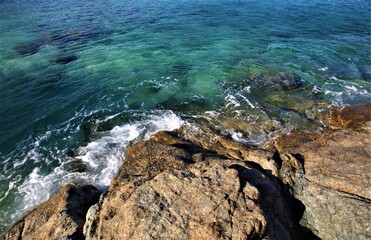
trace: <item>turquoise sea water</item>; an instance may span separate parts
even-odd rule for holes
[[[260,144],[271,137],[271,133],[298,128],[314,130],[321,126],[314,121],[317,112],[329,106],[370,102],[371,70],[371,8],[369,0],[311,0],[268,0],[264,1],[250,0],[181,0],[177,1],[119,0],[98,1],[0,0],[0,233],[41,202],[47,199],[68,181],[90,183],[105,189],[120,164],[123,153],[129,144],[161,129],[171,130],[180,126],[186,119],[195,118],[206,120],[214,127],[248,144]]]

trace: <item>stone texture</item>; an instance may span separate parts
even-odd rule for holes
[[[348,107],[343,110],[336,110],[328,114],[332,116],[328,121],[339,130],[328,130],[320,134],[308,134],[297,132],[283,137],[277,141],[276,146],[279,151],[282,162],[279,175],[282,180],[291,186],[294,196],[302,202],[306,208],[301,223],[322,239],[370,239],[370,233],[371,190],[370,185],[371,136],[369,115],[348,114],[368,109],[369,105],[353,108]]]
[[[300,217],[295,214],[295,203],[285,191],[276,179],[256,163],[243,160],[239,143],[233,143],[226,139],[220,137],[216,139],[212,132],[206,132],[201,135],[200,128],[191,129],[187,126],[175,132],[161,132],[154,135],[148,140],[134,144],[128,151],[118,175],[111,183],[109,191],[103,201],[90,208],[84,232],[87,239],[294,239],[306,239],[298,223]],[[259,158],[266,155],[260,152],[254,157]],[[246,152],[247,159],[250,153]]]
[[[186,124],[180,129],[178,131],[179,136],[188,141],[193,143],[198,146],[210,152],[213,152],[219,155],[223,156],[227,158],[240,160],[258,164],[260,167],[269,172],[276,177],[278,174],[278,167],[276,163],[273,158],[273,153],[271,152],[259,149],[254,149],[245,145],[241,142],[237,142],[224,136],[218,134],[209,129],[204,126],[198,124],[189,125],[191,124]]]
[[[365,123],[371,121],[371,103],[362,105],[354,106],[348,106],[341,109],[332,109],[326,112],[325,123],[332,128],[341,129],[358,129],[364,127]]]
[[[92,186],[77,186],[70,184],[63,187],[59,192],[50,199],[42,204],[17,223],[6,233],[0,238],[1,240],[20,239],[73,239],[82,239],[83,237],[82,230],[85,220],[86,213],[90,206],[98,201],[99,195],[100,194],[96,188]]]

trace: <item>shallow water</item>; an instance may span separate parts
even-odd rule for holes
[[[248,144],[259,144],[270,138],[273,132],[301,128],[312,130],[322,127],[316,121],[316,113],[329,106],[370,102],[371,63],[370,56],[371,6],[368,0],[342,0],[314,1],[294,0],[240,1],[234,0],[176,1],[118,0],[98,1],[2,0],[0,6],[0,233],[31,209],[57,191],[60,185],[69,181],[90,183],[105,189],[120,163],[122,154],[130,143],[161,129],[171,130],[180,126],[183,118],[194,117],[207,120],[215,127]]]

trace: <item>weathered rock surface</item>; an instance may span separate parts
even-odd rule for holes
[[[339,129],[356,129],[365,128],[368,122],[371,121],[371,103],[357,106],[348,106],[341,109],[333,109],[327,112],[325,121],[327,125],[328,125],[332,128]]]
[[[187,141],[192,143],[210,152],[215,153],[224,157],[258,164],[262,168],[274,176],[278,176],[278,167],[273,157],[273,153],[271,152],[260,149],[253,149],[248,147],[240,142],[237,142],[233,140],[220,135],[213,132],[209,129],[203,126],[199,125],[189,125],[187,124],[177,131],[180,137]]]
[[[17,239],[33,239],[37,240],[42,239],[83,239],[82,230],[85,220],[86,213],[91,205],[97,202],[100,194],[96,188],[92,186],[77,186],[69,184],[63,187],[59,192],[50,199],[39,206],[17,223],[4,235],[0,239],[4,240]]]
[[[276,140],[274,147],[269,150],[255,149],[220,135],[204,126],[192,123],[172,132],[163,131],[155,134],[148,139],[134,144],[129,148],[118,174],[111,182],[108,192],[99,198],[99,193],[94,187],[66,185],[56,196],[41,205],[16,224],[0,239],[205,239],[317,239],[317,236],[323,239],[370,239],[371,190],[370,185],[371,133],[370,104],[356,107],[351,107],[327,112],[325,121],[329,128],[319,133],[306,133],[295,131]]]
[[[318,236],[323,239],[370,239],[371,190],[370,186],[371,148],[371,139],[370,104],[357,107],[349,107],[331,112],[327,120],[331,126],[341,130],[329,130],[319,134],[308,134],[296,132],[278,139],[276,146],[280,153],[282,164],[280,171],[280,176],[283,181],[291,186],[295,197],[301,201],[306,207],[301,224],[309,228]]]
[[[152,136],[149,140],[137,143],[130,148],[118,176],[112,182],[109,190],[103,201],[94,206],[89,210],[88,219],[83,230],[87,239],[294,239],[305,238],[298,223],[300,217],[294,214],[295,209],[294,200],[287,196],[279,183],[269,172],[264,170],[256,163],[252,165],[240,158],[243,154],[237,142],[233,144],[226,139],[220,138],[206,139],[211,136],[216,137],[209,131],[199,137],[200,129],[192,129],[186,125],[187,131],[181,130],[174,132],[161,132]],[[259,154],[254,157],[259,158]]]

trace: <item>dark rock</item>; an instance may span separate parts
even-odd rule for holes
[[[83,162],[80,160],[75,159],[77,160],[70,162],[65,165],[65,167],[66,171],[71,172],[85,172],[87,169],[87,165]]]
[[[85,139],[86,142],[90,142],[92,139],[93,135],[96,130],[96,126],[92,123],[90,121],[86,121],[81,124],[80,129],[83,131]]]
[[[98,29],[92,28],[94,29],[88,29],[72,31],[49,31],[44,33],[39,37],[28,43],[21,44],[13,48],[19,55],[26,56],[34,54],[38,52],[40,48],[44,45],[52,45],[57,47],[60,49],[64,49],[68,47],[86,43],[90,41],[98,39],[102,36],[102,32]],[[59,60],[63,64],[76,60],[71,57]],[[65,61],[70,60],[67,62]]]
[[[102,36],[102,33],[99,28],[93,27],[92,28],[76,29],[69,30],[65,31],[55,31],[45,32],[39,39],[39,41],[43,42],[44,44],[48,44],[53,45],[61,49],[65,49],[65,48],[81,44],[84,44],[90,41],[95,40],[96,40]]]
[[[85,222],[85,217],[88,210],[92,205],[98,202],[100,193],[94,186],[77,186],[70,184],[63,186],[59,192],[50,199],[42,204],[17,223],[4,235],[0,238],[1,240],[14,239],[83,239],[82,229]]]
[[[75,149],[71,149],[67,151],[67,156],[72,157],[76,157],[78,154],[76,150]]]

